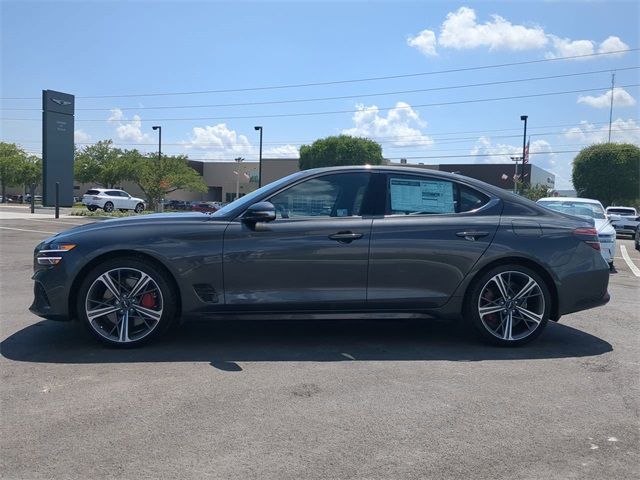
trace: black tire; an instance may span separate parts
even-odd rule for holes
[[[135,213],[139,214],[143,212],[144,210],[144,204],[140,203],[139,203],[135,206],[134,211]]]
[[[467,292],[463,313],[466,321],[470,323],[483,340],[495,345],[511,347],[521,346],[532,341],[542,334],[549,320],[552,304],[552,299],[546,282],[537,272],[527,267],[516,264],[508,264],[495,267],[485,273],[474,281]],[[532,301],[539,302],[539,297],[543,298],[543,304],[537,303],[541,318],[537,326],[534,321],[529,333],[522,327],[531,325],[526,322],[520,324],[523,337],[509,340],[501,338],[486,325],[481,318],[479,310],[480,304],[480,296],[486,288],[492,283],[492,279],[499,274],[508,275],[508,272],[512,272],[516,278],[520,278],[517,274],[530,277],[538,284],[540,294]],[[499,319],[493,319],[496,325],[504,322],[501,312],[497,312]],[[514,319],[513,328],[518,327],[515,321],[522,322],[522,320]],[[523,316],[516,311],[515,315]],[[486,312],[484,318],[488,318]],[[528,307],[527,303],[523,304]]]
[[[98,207],[94,205],[91,205],[87,206],[87,207],[90,212],[94,212],[96,211]]]
[[[88,273],[83,279],[79,289],[76,304],[76,310],[77,318],[83,322],[88,329],[98,340],[107,345],[119,348],[131,348],[140,346],[157,338],[163,334],[173,322],[177,313],[178,297],[172,282],[166,273],[152,262],[143,258],[133,257],[124,257],[108,260],[99,264]],[[89,321],[86,308],[89,303],[87,296],[100,277],[104,274],[119,269],[140,271],[149,276],[160,290],[161,316],[152,329],[139,338],[122,341],[110,337],[108,328],[104,328],[104,324],[111,328],[121,324],[118,317],[122,312],[115,312],[109,316],[100,316],[103,328],[99,328],[98,322],[93,323]],[[133,327],[127,330],[127,338],[133,330],[135,335],[136,322],[144,331],[142,316],[135,319],[132,315],[131,320]]]
[[[114,204],[111,202],[109,201],[104,204],[103,209],[104,211],[109,213],[114,211]]]

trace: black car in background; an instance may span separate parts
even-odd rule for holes
[[[41,317],[58,320],[79,319],[98,339],[113,346],[136,346],[159,335],[178,318],[254,318],[265,315],[309,318],[308,314],[412,314],[468,321],[485,339],[500,345],[520,345],[539,337],[549,320],[558,321],[562,315],[607,303],[609,267],[600,254],[597,233],[588,221],[553,211],[495,187],[462,176],[406,167],[373,167],[364,166],[309,170],[296,173],[261,188],[211,214],[193,213],[151,215],[113,220],[77,227],[47,239],[36,247],[34,255],[35,298],[30,310]]]

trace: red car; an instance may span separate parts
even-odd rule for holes
[[[220,209],[219,205],[213,202],[200,202],[202,203],[197,203],[192,205],[191,209],[193,210],[191,211],[210,212],[214,212]]]

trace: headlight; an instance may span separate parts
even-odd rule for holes
[[[74,244],[66,244],[54,243],[49,245],[44,249],[37,252],[36,259],[38,265],[48,266],[53,265],[57,265],[62,259],[64,253],[70,251],[77,246]]]

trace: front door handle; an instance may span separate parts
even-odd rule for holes
[[[489,232],[481,231],[462,231],[464,232],[459,232],[455,234],[459,237],[463,237],[466,240],[470,241],[474,241],[478,239],[489,235]]]
[[[335,240],[342,243],[349,243],[355,240],[362,238],[364,234],[358,233],[354,233],[350,231],[342,231],[328,236],[329,239]]]

